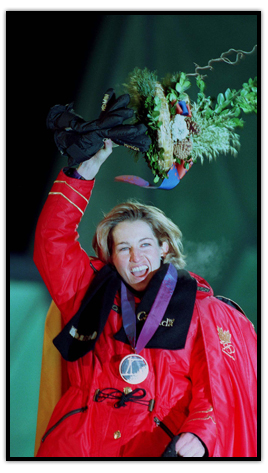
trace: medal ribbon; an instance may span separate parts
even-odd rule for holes
[[[175,289],[177,281],[177,269],[170,263],[167,272],[146,320],[136,344],[136,326],[135,303],[134,295],[128,289],[122,281],[121,284],[121,301],[123,324],[127,337],[131,345],[138,354],[146,345],[153,336],[160,324]]]

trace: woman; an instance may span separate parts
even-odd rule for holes
[[[37,227],[34,260],[53,298],[61,312],[64,328],[53,342],[67,362],[70,386],[56,406],[43,437],[36,457],[99,457],[152,458],[164,456],[185,457],[256,456],[255,355],[255,333],[252,325],[242,313],[214,297],[212,289],[201,277],[185,272],[179,229],[158,209],[133,203],[121,204],[111,211],[98,226],[93,243],[98,258],[89,258],[78,244],[76,229],[87,205],[98,170],[112,152],[112,143],[107,139],[104,149],[83,164],[69,177],[62,171],[54,184],[40,217]]]

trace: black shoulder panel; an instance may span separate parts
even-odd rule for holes
[[[222,296],[215,296],[217,299],[223,302],[239,311],[245,315],[246,315],[245,313],[239,305],[235,302],[230,299],[227,298]]]
[[[94,266],[92,263],[91,258],[90,260],[90,265],[92,269],[93,269],[95,273],[98,273],[98,271]]]

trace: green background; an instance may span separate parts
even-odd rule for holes
[[[177,187],[170,191],[148,190],[127,184],[114,182],[114,177],[123,174],[135,174],[153,182],[153,177],[142,157],[135,163],[132,154],[124,148],[116,148],[99,172],[90,204],[79,228],[80,243],[87,252],[92,254],[91,242],[96,225],[105,213],[115,205],[131,197],[159,207],[179,226],[183,234],[184,250],[187,256],[187,269],[203,276],[213,287],[215,294],[223,295],[237,302],[257,328],[257,179],[259,159],[257,152],[257,119],[255,115],[244,115],[245,127],[240,131],[241,147],[238,157],[220,156],[213,162],[196,163]],[[122,12],[104,14],[88,59],[86,55],[75,96],[75,110],[88,120],[94,120],[99,113],[103,93],[110,87],[114,87],[117,93],[123,93],[122,84],[135,66],[156,70],[160,79],[168,72],[183,71],[187,73],[194,72],[194,62],[204,67],[209,60],[232,48],[250,51],[257,42],[257,12],[180,12],[146,12],[142,14]],[[10,380],[10,458],[33,457],[42,349],[43,327],[50,300],[47,290],[32,266],[32,256],[34,232],[32,232],[27,249],[21,256],[17,254],[11,258]],[[257,53],[232,66],[222,63],[215,63],[206,80],[208,95],[215,97],[229,87],[239,89],[249,78],[257,76]],[[38,206],[39,213],[58,172],[66,163],[53,147],[53,163]],[[79,40],[79,35],[73,34],[70,48],[70,68]],[[73,29],[78,33],[80,21],[76,12],[71,12]],[[195,102],[197,90],[193,84],[188,93]],[[84,17],[92,20],[93,11],[83,12]],[[37,152],[42,156],[42,145]],[[37,37],[35,42],[45,40]],[[61,97],[54,102],[60,103]]]

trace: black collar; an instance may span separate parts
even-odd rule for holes
[[[75,361],[93,349],[104,328],[106,322],[113,305],[116,292],[120,290],[121,279],[116,270],[111,265],[105,265],[97,274],[87,292],[78,311],[54,340],[53,343],[67,361]],[[191,277],[187,271],[179,269],[177,285],[166,312],[159,327],[152,338],[147,344],[145,348],[179,349],[184,347],[192,316],[195,300],[197,285],[196,280]],[[165,263],[153,276],[136,310],[136,314],[143,312],[148,314],[169,266]],[[114,335],[115,339],[124,343],[129,343],[123,327]],[[137,337],[139,334],[144,320],[139,320],[137,326]]]

